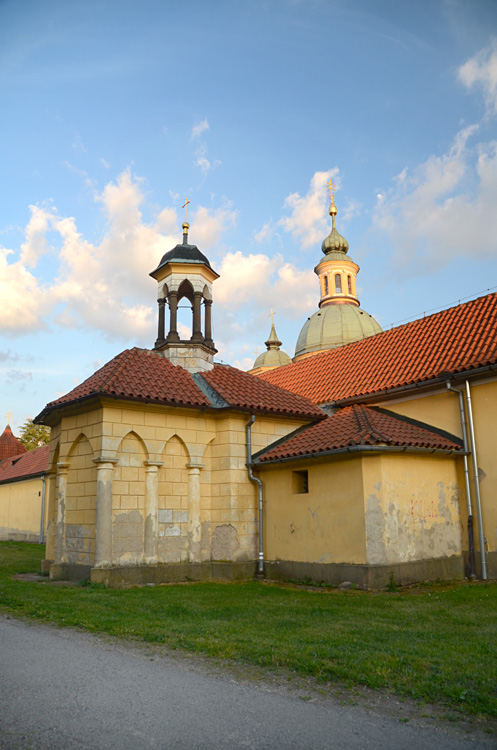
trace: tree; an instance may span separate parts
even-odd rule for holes
[[[20,433],[19,440],[26,448],[29,451],[33,450],[49,443],[50,439],[50,428],[47,426],[34,424],[31,418],[28,418],[20,429]]]

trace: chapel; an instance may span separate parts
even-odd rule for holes
[[[319,309],[307,319],[299,335],[293,360],[282,350],[273,322],[265,353],[257,358],[250,374],[216,361],[212,329],[217,275],[206,256],[189,239],[189,226],[185,218],[182,242],[165,254],[150,275],[157,282],[158,336],[151,349],[132,348],[120,353],[72,391],[46,405],[35,421],[52,427],[47,476],[47,552],[44,567],[52,578],[88,579],[113,586],[193,580],[229,580],[259,577],[310,579],[336,584],[346,581],[365,588],[412,581],[497,576],[497,473],[493,459],[497,413],[497,295],[491,294],[386,331],[360,306],[356,291],[357,264],[350,258],[347,240],[337,232],[335,203],[331,191],[331,231],[322,244],[323,257],[316,267],[320,294]],[[187,303],[192,313],[191,337],[182,340],[177,325],[178,305]]]

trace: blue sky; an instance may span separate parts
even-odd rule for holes
[[[189,197],[190,236],[221,276],[214,286],[214,331],[220,359],[247,369],[269,333],[271,306],[285,350],[292,356],[300,327],[318,306],[318,282],[312,270],[321,258],[320,243],[330,229],[325,181],[331,176],[337,185],[338,228],[349,240],[350,254],[362,267],[357,281],[361,304],[384,328],[497,286],[497,4],[492,0],[418,0],[409,4],[386,0],[213,0],[206,2],[99,0],[4,0],[0,5],[0,96],[3,104],[0,221],[0,421],[10,409],[14,429],[127,346],[152,347],[156,337],[156,287],[148,274],[181,237],[184,198]]]

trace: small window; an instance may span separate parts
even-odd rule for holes
[[[338,293],[342,293],[341,275],[339,274],[335,274],[335,284],[336,292]]]
[[[292,471],[293,494],[307,494],[309,490],[308,489],[308,473],[307,469],[302,471]]]
[[[324,281],[325,296],[326,295],[328,295],[329,291],[328,277],[325,276]]]
[[[348,292],[351,296],[352,294],[352,280],[350,274],[348,277]]]

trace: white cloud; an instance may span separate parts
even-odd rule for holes
[[[111,165],[110,164],[104,157],[100,158],[100,162],[103,167],[107,169],[109,169]]]
[[[205,131],[209,130],[209,125],[208,121],[205,117],[203,120],[196,124],[192,127],[191,139],[195,139],[201,136]]]
[[[316,172],[312,177],[307,194],[303,197],[297,192],[289,195],[285,200],[285,208],[291,209],[291,215],[281,219],[278,223],[286,231],[291,233],[301,244],[302,248],[307,248],[319,245],[326,234],[328,225],[326,215],[327,196],[326,185],[328,179],[333,178],[338,182],[339,170],[335,168],[324,172]]]
[[[210,170],[211,166],[210,162],[209,161],[206,157],[205,155],[201,155],[199,156],[198,156],[194,164],[195,166],[200,167],[201,170],[204,175]]]
[[[494,40],[491,45],[486,48],[470,59],[459,68],[458,72],[458,76],[461,82],[469,89],[476,87],[482,88],[488,113],[497,114],[497,40]]]
[[[126,169],[115,181],[111,181],[95,197],[107,219],[105,235],[97,242],[91,243],[79,232],[75,218],[59,216],[55,208],[32,207],[30,219],[25,230],[25,240],[17,253],[7,248],[0,248],[0,298],[2,302],[0,332],[13,335],[31,332],[54,323],[65,327],[98,330],[109,338],[134,339],[143,345],[149,345],[154,341],[156,321],[155,284],[147,274],[157,266],[162,255],[177,244],[180,230],[175,208],[164,207],[153,222],[148,223],[143,220],[142,209],[145,198],[143,182]],[[224,231],[236,221],[236,212],[228,205],[213,210],[200,206],[193,218],[194,240],[203,249],[218,243]],[[50,251],[55,269],[52,278],[44,283],[36,267],[40,256]]]
[[[254,239],[256,243],[261,244],[271,239],[274,231],[274,229],[271,222],[267,222],[259,231],[254,233]]]
[[[394,178],[394,186],[379,200],[373,224],[375,228],[390,237],[395,247],[397,262],[402,265],[410,264],[420,272],[441,267],[458,255],[465,256],[476,251],[479,255],[496,256],[497,216],[497,141],[470,146],[470,140],[478,131],[478,126],[473,125],[458,132],[453,143],[446,153],[440,156],[432,155],[409,174],[404,169],[402,179]]]

